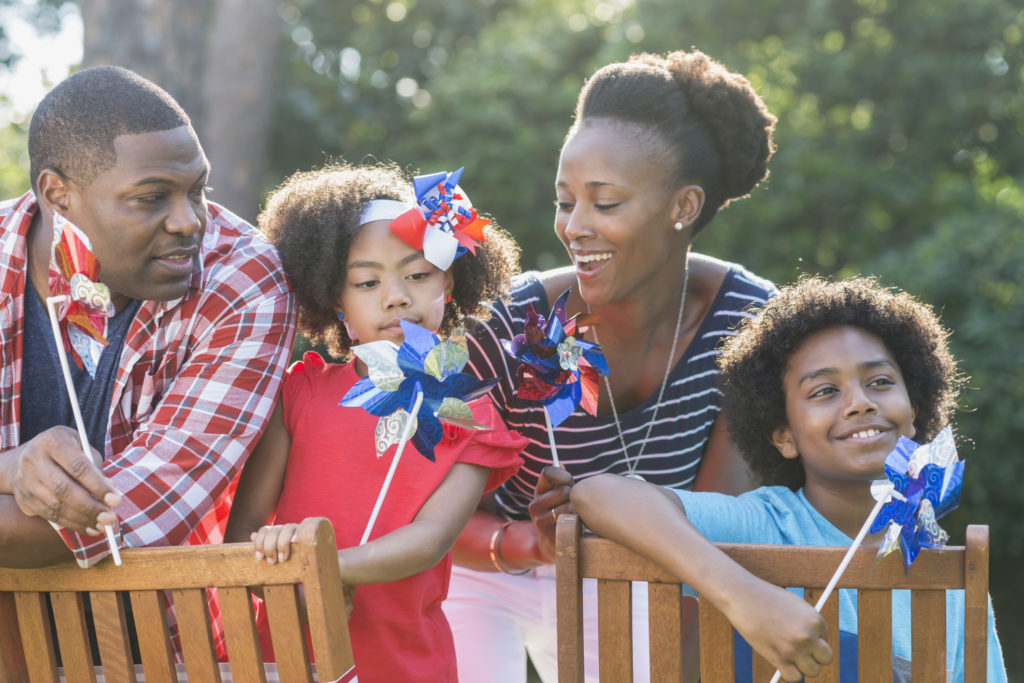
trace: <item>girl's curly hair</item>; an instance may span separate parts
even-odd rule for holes
[[[917,441],[930,441],[949,422],[964,380],[947,345],[948,334],[931,308],[902,291],[885,288],[875,278],[856,278],[837,282],[818,277],[807,277],[771,298],[763,308],[740,325],[737,334],[726,341],[718,361],[724,409],[729,416],[729,433],[750,467],[764,485],[785,485],[794,490],[803,485],[805,477],[801,459],[784,459],[770,440],[774,432],[788,425],[783,379],[790,358],[812,334],[839,326],[854,326],[878,337],[893,356],[903,376],[911,403],[917,411],[914,423]]]
[[[412,182],[407,173],[391,162],[355,164],[333,163],[318,169],[293,174],[275,190],[259,218],[259,227],[278,250],[296,297],[299,331],[314,344],[325,344],[332,355],[344,360],[349,358],[352,341],[333,310],[345,279],[348,254],[365,203],[379,198],[413,202]],[[519,270],[519,247],[508,233],[492,222],[484,228],[486,241],[472,254],[461,256],[450,267],[454,282],[452,301],[446,304],[440,334],[448,334],[470,316],[485,319],[490,315],[487,304],[505,295],[510,278]]]

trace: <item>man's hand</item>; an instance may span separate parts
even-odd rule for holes
[[[89,535],[100,535],[102,526],[115,525],[116,517],[112,509],[120,504],[121,498],[111,482],[103,476],[97,464],[102,458],[93,450],[88,457],[83,452],[77,433],[69,427],[57,426],[44,431],[28,442],[0,455],[0,493],[11,493],[20,509],[26,516],[37,516],[71,530]]]
[[[547,466],[541,473],[535,491],[534,498],[528,507],[537,534],[539,549],[544,559],[549,563],[553,563],[555,556],[555,529],[557,516],[571,511],[569,500],[569,492],[574,480],[565,470],[552,466]]]

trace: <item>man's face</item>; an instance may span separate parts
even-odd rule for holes
[[[206,225],[206,203],[205,192],[209,169],[205,156],[189,125],[170,130],[121,136],[115,139],[116,163],[83,187],[72,181],[68,183],[67,218],[87,234],[100,265],[100,280],[111,289],[115,306],[119,309],[130,299],[167,301],[181,297],[185,293],[192,274],[198,266],[201,244]]]

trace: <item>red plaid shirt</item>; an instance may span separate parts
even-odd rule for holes
[[[177,545],[204,541],[215,520],[227,518],[223,496],[261,435],[272,410],[295,335],[295,315],[290,291],[278,255],[254,228],[221,207],[209,204],[201,268],[195,272],[185,296],[170,302],[143,301],[127,333],[112,395],[103,471],[122,494],[122,504],[116,509],[123,546]],[[0,450],[19,445],[24,302],[28,231],[38,206],[31,191],[20,198],[0,203]],[[61,537],[84,568],[109,553],[105,539],[60,530]],[[60,379],[54,378],[54,391],[63,391]]]

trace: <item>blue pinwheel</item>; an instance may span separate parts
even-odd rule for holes
[[[510,340],[501,340],[502,345],[507,354],[520,362],[517,371],[517,397],[538,402],[544,409],[553,462],[559,466],[552,431],[579,406],[592,415],[596,414],[599,388],[598,376],[610,373],[600,346],[582,339],[583,332],[597,319],[592,315],[578,315],[566,320],[565,305],[571,290],[567,289],[555,302],[547,319],[537,313],[530,304],[523,333]]]
[[[434,448],[441,440],[443,433],[441,421],[470,429],[487,429],[474,421],[468,402],[483,395],[498,382],[496,378],[482,380],[460,372],[469,358],[466,347],[452,340],[442,342],[428,330],[407,321],[400,321],[405,340],[400,347],[388,341],[377,341],[355,346],[352,350],[368,367],[368,376],[357,382],[342,399],[339,406],[360,407],[380,418],[378,445],[378,457],[391,445],[399,441],[406,421],[412,416],[411,439],[417,450],[429,460],[434,461]],[[422,396],[419,407],[414,410],[417,396]]]
[[[907,572],[921,549],[943,547],[949,536],[936,521],[958,506],[965,463],[958,458],[951,430],[948,426],[931,442],[922,446],[902,436],[895,449],[887,456],[884,467],[887,479],[875,482],[872,487],[873,496],[884,502],[868,533],[885,532],[878,554],[879,560],[899,548],[902,552],[904,567]]]

